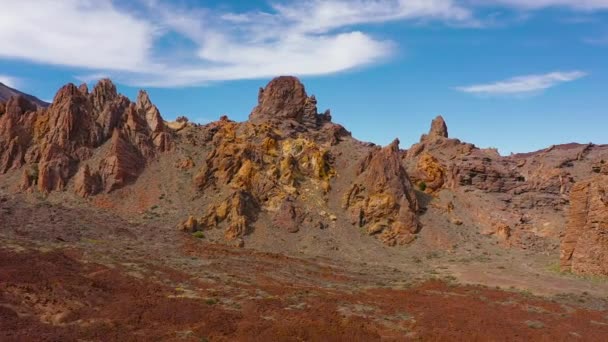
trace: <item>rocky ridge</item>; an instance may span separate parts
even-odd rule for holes
[[[9,99],[0,118],[0,172],[5,173],[11,170],[23,169],[21,188],[26,190],[35,188],[42,193],[65,190],[70,180],[74,179],[74,191],[81,196],[89,196],[104,191],[108,192],[135,180],[147,162],[157,154],[171,149],[171,133],[163,126],[159,111],[150,102],[146,92],[141,92],[136,103],[117,93],[116,88],[109,79],[99,81],[90,94],[85,84],[79,87],[69,84],[61,88],[48,108],[38,108],[25,97],[18,95]],[[91,159],[98,149],[103,147],[107,151],[98,163],[93,163]]]
[[[135,191],[115,193],[124,188],[154,190],[143,182],[155,182],[161,171],[168,174],[159,188],[174,189],[173,199],[190,196],[175,212],[181,230],[213,235],[219,232],[225,241],[240,247],[259,229],[284,234],[316,235],[326,230],[348,230],[368,235],[389,246],[414,244],[421,231],[437,230],[436,224],[475,231],[494,238],[500,246],[540,252],[561,248],[563,269],[579,273],[608,274],[603,257],[607,246],[604,237],[606,214],[603,199],[607,146],[573,144],[556,146],[537,152],[503,157],[494,149],[482,149],[449,136],[447,124],[441,116],[434,119],[429,132],[407,150],[400,150],[398,139],[384,148],[356,141],[344,127],[332,122],[330,111],[318,113],[316,97],[308,95],[303,84],[295,77],[278,77],[259,90],[258,103],[246,122],[235,122],[226,117],[206,125],[193,124],[184,118],[166,123],[145,92],[141,90],[135,103],[118,93],[110,80],[101,80],[90,93],[86,86],[65,85],[48,108],[40,108],[23,96],[15,96],[0,104],[0,172],[8,179],[20,173],[19,191],[39,192],[43,194],[68,193],[87,198],[92,205],[114,201],[134,200],[142,197]],[[146,174],[146,181],[137,180]]]

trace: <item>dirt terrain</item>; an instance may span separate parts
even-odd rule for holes
[[[234,122],[225,117],[206,125],[196,125],[183,118],[166,123],[143,90],[134,102],[119,94],[110,80],[102,80],[94,89],[65,85],[48,109],[37,107],[21,96],[0,103],[0,341],[165,341],[374,341],[433,340],[502,341],[605,341],[608,337],[608,282],[604,260],[608,257],[606,197],[608,146],[572,144],[550,147],[538,152],[508,156],[449,137],[447,124],[438,116],[417,144],[404,150],[397,140],[385,147],[358,141],[343,127],[331,121],[331,112],[318,113],[315,99],[295,77],[279,77],[260,90],[259,103],[246,122]]]
[[[552,258],[533,258],[519,251],[484,246],[472,253],[421,252],[414,248],[403,250],[393,249],[376,262],[350,261],[298,253],[290,255],[235,248],[183,234],[172,227],[123,220],[104,211],[66,207],[58,203],[28,203],[28,198],[6,197],[2,205],[2,222],[0,258],[0,339],[4,341],[45,340],[131,340],[242,341],[413,340],[571,340],[602,341],[608,333],[608,284],[602,279],[590,279],[560,274],[552,265]],[[378,243],[379,251],[387,248]]]

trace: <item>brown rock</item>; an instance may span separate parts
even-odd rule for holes
[[[430,131],[428,135],[431,138],[448,138],[448,129],[446,124],[442,116],[437,116],[432,122]]]
[[[368,232],[375,234],[382,232],[381,240],[390,245],[400,244],[411,240],[410,235],[418,232],[420,226],[416,215],[418,205],[413,187],[400,161],[399,146],[399,141],[395,140],[391,145],[372,152],[359,164],[357,177],[351,189],[345,194],[343,206],[350,212],[352,222],[360,227],[367,227]]]
[[[140,89],[137,99],[136,107],[141,117],[145,117],[147,123],[150,130],[154,133],[159,133],[163,131],[164,127],[163,120],[158,109],[150,100],[148,95],[146,91]]]
[[[299,231],[299,227],[300,223],[298,219],[297,211],[292,199],[288,198],[283,201],[277,213],[274,215],[273,220],[274,225],[280,229],[284,230],[291,233],[295,233]]]
[[[78,88],[71,83],[63,87],[56,94],[52,104],[46,109],[40,109],[23,98],[16,97],[7,103],[6,112],[0,119],[0,173],[28,165],[28,169],[24,171],[23,184],[25,188],[36,185],[41,192],[63,190],[75,174],[80,163],[92,157],[97,149],[112,137],[113,132],[119,131],[118,137],[112,140],[111,154],[100,165],[100,174],[82,168],[74,188],[81,195],[90,195],[98,191],[99,185],[98,178],[102,177],[102,187],[114,190],[127,179],[135,178],[144,163],[155,157],[157,151],[171,150],[172,142],[170,134],[161,131],[163,121],[157,109],[151,103],[146,93],[140,96],[139,109],[125,97],[117,93],[116,88],[109,79],[99,81],[90,94],[85,84]],[[150,128],[146,115],[154,127]],[[112,176],[111,171],[120,173]]]
[[[503,241],[507,241],[511,236],[511,227],[506,224],[500,223],[496,228],[496,235],[499,239]]]
[[[427,153],[425,153],[418,159],[416,171],[417,178],[423,181],[426,186],[426,190],[430,192],[436,191],[442,188],[444,184],[447,171],[444,168],[438,161],[435,157]]]
[[[256,199],[250,194],[244,191],[237,191],[221,202],[214,206],[209,207],[207,214],[199,222],[204,229],[216,227],[226,226],[225,233],[225,239],[230,242],[247,234],[249,230],[249,225],[256,221],[260,210]]]
[[[135,180],[145,165],[146,161],[140,150],[133,146],[127,138],[124,133],[116,129],[112,135],[110,152],[100,163],[100,173],[106,193],[119,188]]]
[[[308,97],[303,84],[295,77],[282,76],[274,79],[264,88],[259,90],[258,101],[258,105],[253,111],[250,116],[250,120],[258,120],[277,119],[279,120],[292,119],[300,122],[304,113],[304,108],[307,102]]]
[[[583,274],[608,275],[608,176],[601,175],[594,178],[576,183],[571,192],[570,199],[570,207],[567,228],[561,242],[561,266],[562,270]]]
[[[92,91],[90,95],[90,100],[92,105],[96,112],[101,112],[111,103],[115,102],[119,96],[115,86],[110,79],[101,79],[95,86]],[[56,102],[56,98],[55,100],[52,102]]]
[[[178,229],[185,232],[189,232],[192,233],[197,231],[200,230],[200,226],[198,221],[194,216],[190,215],[187,220],[179,224],[178,225]]]
[[[88,96],[89,92],[88,87],[86,83],[82,83],[78,88],[81,93],[86,96],[87,94]]]
[[[102,191],[103,187],[101,177],[98,172],[92,173],[88,164],[85,164],[77,173],[74,178],[74,189],[75,193],[82,197],[86,197],[91,196],[97,194]]]
[[[195,165],[194,160],[190,157],[186,157],[186,158],[178,160],[175,164],[175,167],[181,170],[189,170],[195,167]]]
[[[6,103],[5,112],[0,118],[0,173],[5,173],[10,170],[22,167],[26,162],[26,152],[32,140],[34,131],[34,122],[36,118],[36,106],[22,96],[13,97]]]
[[[313,96],[308,96],[304,86],[299,79],[289,76],[281,76],[270,81],[266,87],[260,89],[258,97],[258,104],[249,117],[250,121],[255,122],[273,121],[278,123],[285,124],[284,120],[289,120],[298,123],[303,124],[308,127],[316,127],[319,123],[331,120],[331,116],[329,112],[320,115],[317,112],[317,99]]]

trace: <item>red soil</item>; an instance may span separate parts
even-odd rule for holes
[[[362,341],[419,339],[427,341],[454,340],[481,341],[494,340],[557,341],[581,338],[586,341],[603,341],[608,335],[605,313],[569,307],[548,301],[519,294],[480,287],[454,286],[438,281],[431,281],[406,290],[382,289],[359,289],[355,280],[343,276],[335,279],[352,290],[322,288],[306,284],[283,282],[272,276],[269,268],[264,266],[271,255],[238,251],[252,259],[248,266],[267,273],[268,277],[257,277],[257,283],[235,288],[222,281],[213,283],[203,280],[197,281],[199,298],[182,298],[177,288],[164,285],[147,277],[141,279],[131,276],[118,267],[111,268],[79,260],[79,253],[73,250],[44,253],[33,251],[19,253],[0,249],[0,341],[66,341],[81,340],[126,341],[170,340],[269,341]],[[186,273],[158,268],[153,272],[163,272],[163,277],[181,281],[189,277]],[[327,269],[305,275],[323,282]],[[206,253],[221,255],[227,250],[208,248]],[[281,258],[280,263],[302,263],[289,258]]]

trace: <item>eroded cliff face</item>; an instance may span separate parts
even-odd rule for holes
[[[165,122],[145,91],[140,92],[135,103],[119,94],[110,80],[102,80],[89,92],[87,86],[65,85],[48,108],[41,108],[18,96],[0,103],[0,173],[13,180],[21,176],[20,190],[49,194],[72,192],[93,205],[115,208],[126,206],[129,214],[140,214],[171,196],[170,222],[189,232],[204,231],[239,246],[259,230],[313,237],[329,229],[329,235],[355,232],[365,239],[376,239],[389,246],[412,244],[424,229],[433,230],[429,235],[447,249],[458,244],[450,229],[465,229],[496,237],[493,241],[504,247],[523,248],[532,251],[558,251],[560,234],[566,232],[562,244],[562,266],[575,272],[605,274],[603,252],[606,248],[604,233],[603,187],[606,182],[608,146],[570,144],[555,146],[535,153],[500,156],[495,149],[482,149],[449,136],[446,121],[440,116],[434,119],[429,132],[408,150],[401,150],[397,140],[385,147],[359,142],[343,127],[332,122],[329,111],[319,113],[315,97],[308,94],[303,84],[295,77],[278,77],[260,90],[257,104],[246,122],[234,122],[225,117],[206,125],[194,124],[182,117],[171,123]],[[570,220],[566,231],[566,213],[569,209]]]
[[[414,234],[418,232],[420,225],[417,218],[418,204],[414,190],[409,178],[400,160],[399,141],[395,141],[384,148],[372,150],[358,166],[356,176],[352,186],[344,196],[344,208],[348,210],[352,223],[365,229],[369,235],[379,234],[382,241],[389,245],[404,244],[412,242],[414,238]]]
[[[411,242],[418,228],[416,199],[406,173],[400,163],[397,143],[379,151],[370,148],[358,158],[362,159],[357,181],[359,192],[340,193],[332,189],[332,182],[342,171],[336,162],[337,155],[332,154],[332,148],[344,139],[352,139],[345,129],[331,122],[330,112],[318,113],[315,98],[308,95],[300,81],[292,77],[278,77],[260,91],[259,102],[252,112],[248,122],[237,123],[224,118],[205,127],[211,132],[207,146],[212,147],[194,179],[196,188],[206,196],[215,196],[196,220],[196,231],[224,227],[226,240],[237,240],[252,231],[252,226],[261,215],[267,217],[268,224],[278,230],[295,233],[301,230],[324,229],[333,221],[363,212],[366,222],[355,220],[351,223],[358,227],[374,225],[375,233],[382,233],[382,240],[389,244]],[[331,197],[352,197],[339,212],[329,207]],[[185,222],[179,226],[192,231],[192,225]]]
[[[568,214],[568,222],[566,231],[562,239],[561,250],[561,270],[582,274],[593,274],[608,275],[608,176],[602,175],[577,183],[572,189],[570,199],[571,204]]]
[[[119,95],[111,81],[106,79],[99,82],[90,94],[85,84],[79,87],[69,84],[60,89],[48,109],[38,108],[24,97],[19,96],[9,99],[0,120],[0,172],[5,173],[10,170],[23,169],[22,189],[35,189],[42,192],[64,191],[73,178],[75,192],[82,196],[89,196],[104,191],[111,191],[133,181],[147,162],[160,153],[171,149],[171,134],[165,127],[158,111],[151,103],[145,92],[140,93],[137,104],[131,102],[126,97]],[[104,144],[110,144],[108,151],[98,163],[88,163]]]

